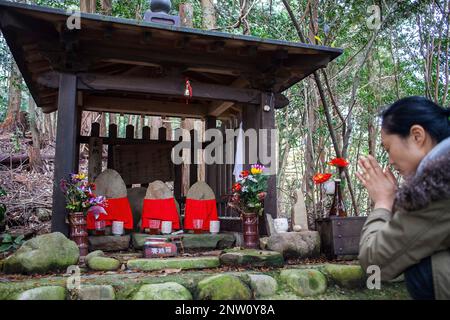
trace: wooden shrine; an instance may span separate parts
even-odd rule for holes
[[[236,129],[242,121],[243,129],[275,129],[275,109],[288,107],[290,101],[281,93],[318,69],[324,67],[342,53],[342,49],[210,31],[82,13],[79,29],[70,27],[71,14],[61,10],[0,0],[0,28],[30,91],[37,105],[46,113],[58,111],[53,202],[52,231],[68,232],[63,194],[59,191],[59,181],[70,173],[78,171],[80,144],[87,143],[98,150],[99,144],[108,146],[108,167],[120,167],[121,163],[131,163],[137,159],[123,158],[120,149],[155,146],[162,155],[150,161],[164,161],[163,149],[177,142],[164,139],[150,140],[148,127],[143,129],[142,139],[136,139],[132,127],[127,128],[127,136],[123,138],[117,136],[117,127],[111,126],[107,137],[98,137],[98,128],[92,130],[91,137],[79,135],[82,111],[90,111],[149,116],[160,116],[203,119],[207,128]],[[206,164],[206,181],[216,193],[223,229],[239,229],[239,218],[226,207],[222,199],[233,182],[233,164]],[[268,195],[265,201],[265,212],[277,217],[276,175],[271,175],[269,181]],[[167,165],[161,175],[174,180],[174,197],[181,198],[180,167],[174,166],[172,172]],[[131,164],[127,170],[126,184],[145,184],[146,181],[139,180],[140,174],[132,174]],[[184,95],[186,78],[191,82],[193,93],[187,104]],[[191,164],[190,185],[197,180],[197,165]],[[159,177],[157,172],[150,166],[142,169],[145,175]],[[251,165],[246,158],[246,168]],[[91,170],[98,170],[94,163]],[[263,226],[259,229],[265,233]]]

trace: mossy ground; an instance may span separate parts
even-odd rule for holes
[[[207,277],[215,275],[223,271],[219,269],[209,269],[198,271],[183,271],[176,273],[170,274],[154,272],[150,273],[124,273],[120,272],[112,273],[82,273],[81,281],[81,285],[112,285],[115,291],[116,299],[121,300],[130,300],[143,284],[148,284],[168,282],[175,282],[181,284],[194,294],[196,293],[198,282]],[[245,282],[245,275],[252,274],[265,274],[273,277],[278,283],[278,290],[275,296],[260,298],[265,300],[270,299],[276,300],[280,299],[285,300],[300,300],[304,299],[313,300],[365,300],[380,299],[393,300],[410,299],[409,295],[403,282],[395,283],[381,283],[381,290],[371,290],[362,288],[356,289],[345,289],[330,283],[325,293],[317,296],[303,298],[296,295],[283,284],[280,278],[280,271],[284,269],[273,269],[269,270],[263,269],[248,269],[244,271],[234,272],[225,272],[228,274],[237,276]],[[0,300],[14,299],[22,292],[29,289],[41,286],[51,286],[53,285],[65,287],[69,276],[49,276],[38,278],[30,276],[22,276],[17,279],[10,276],[4,278],[0,273]],[[316,268],[320,270],[320,265],[296,265],[298,266],[289,265],[288,269],[305,268]]]

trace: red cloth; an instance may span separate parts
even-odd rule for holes
[[[107,199],[108,206],[105,208],[107,215],[101,213],[96,221],[105,221],[106,226],[111,226],[113,221],[124,221],[124,228],[129,230],[133,229],[133,218],[131,209],[128,198],[124,197],[125,198],[113,198]],[[87,219],[87,227],[90,231],[95,229],[95,218],[94,214],[88,212]]]
[[[179,217],[174,198],[160,199],[144,199],[142,214],[142,220],[141,229],[149,228],[149,223],[148,219],[152,219],[164,221],[172,221],[172,230],[180,229],[180,224]]]
[[[184,229],[194,229],[193,222],[194,219],[202,219],[203,223],[202,230],[209,231],[210,225],[210,221],[215,221],[219,220],[217,212],[216,200],[214,199],[206,200],[186,199],[184,225]]]

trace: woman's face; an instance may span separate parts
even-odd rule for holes
[[[414,125],[411,129],[409,137],[403,138],[396,134],[388,134],[383,128],[381,131],[381,136],[382,144],[389,156],[389,164],[393,166],[403,177],[414,175],[421,161],[425,156],[436,144],[428,133],[420,125]]]

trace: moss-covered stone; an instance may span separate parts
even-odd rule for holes
[[[183,245],[185,249],[217,249],[230,248],[234,246],[236,240],[234,235],[231,233],[222,233],[218,234],[183,234]],[[144,245],[146,238],[150,237],[150,234],[140,233],[132,233],[132,239],[133,247],[136,249],[142,249]],[[152,237],[165,238],[171,237],[164,235],[151,236]]]
[[[81,300],[114,300],[115,298],[115,293],[114,288],[110,285],[82,285],[78,293],[78,299]]]
[[[192,300],[192,296],[188,289],[181,285],[175,282],[165,282],[167,283],[155,284],[149,284],[141,286],[140,288],[134,296],[132,300]]]
[[[128,269],[132,270],[143,271],[150,271],[168,269],[198,269],[215,268],[220,265],[219,258],[217,257],[198,257],[194,258],[165,258],[158,259],[154,258],[148,259],[138,259],[128,260],[127,265]]]
[[[278,289],[278,284],[276,280],[272,277],[268,275],[262,274],[251,274],[246,276],[246,282],[248,282],[253,292],[255,297],[259,298],[262,297],[266,297],[274,295]]]
[[[27,241],[12,255],[7,258],[3,261],[3,273],[23,273],[27,274],[40,273],[44,273],[57,270],[65,271],[68,266],[77,264],[79,256],[79,250],[75,242],[68,239],[61,233],[55,232],[38,236]]]
[[[326,291],[327,287],[327,281],[325,276],[320,271],[313,269],[289,269],[281,271],[280,276],[282,282],[290,289],[298,295],[302,297],[313,296],[317,295],[322,294]]]
[[[220,262],[225,265],[231,265],[235,266],[244,265],[258,266],[263,267],[263,266],[272,267],[283,266],[284,260],[282,254],[273,251],[269,251],[250,249],[230,249],[225,251],[225,253],[220,256]]]
[[[120,267],[120,263],[117,259],[105,257],[97,256],[90,258],[87,262],[88,267],[93,270],[100,271],[112,271],[116,270]]]
[[[322,268],[322,272],[326,275],[330,282],[334,283],[341,287],[346,288],[360,288],[364,286],[366,279],[366,275],[360,265],[347,265],[331,264],[327,264]]]
[[[220,274],[204,279],[198,283],[198,299],[203,300],[250,300],[252,297],[252,293],[248,286],[244,283],[237,277],[230,275],[224,274]]]
[[[91,258],[96,257],[104,257],[105,255],[103,251],[99,250],[95,250],[95,251],[89,253],[85,258],[85,262],[87,263]]]
[[[41,287],[35,288],[22,292],[17,298],[17,300],[65,300],[66,296],[66,290],[64,287],[56,286],[45,286]]]

